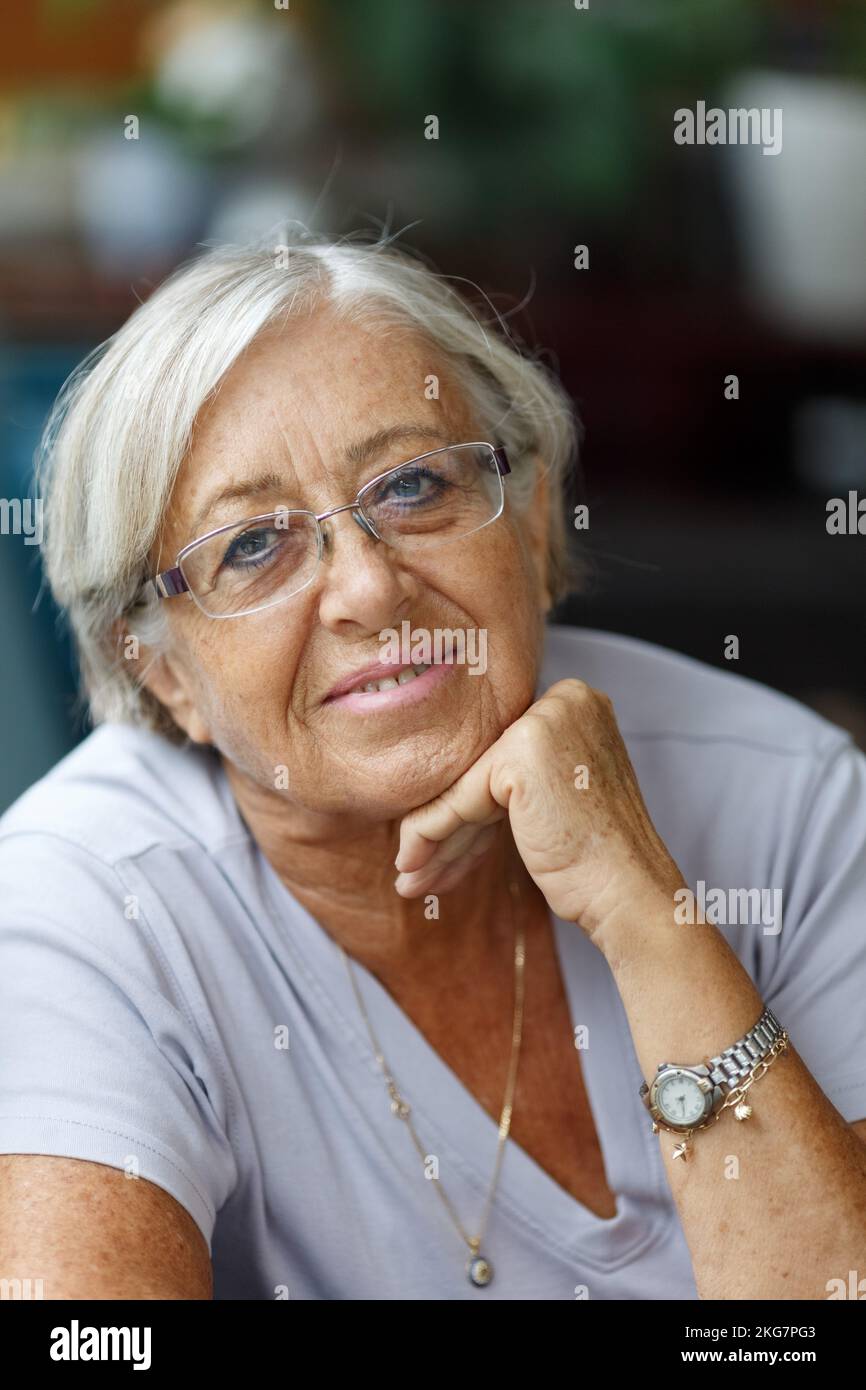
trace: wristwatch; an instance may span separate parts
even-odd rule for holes
[[[783,1030],[770,1009],[765,1008],[758,1022],[739,1040],[716,1057],[695,1065],[661,1063],[651,1084],[642,1083],[639,1092],[655,1123],[678,1132],[686,1132],[700,1128],[707,1124],[732,1090],[736,1088],[770,1052]]]

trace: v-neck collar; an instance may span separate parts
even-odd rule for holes
[[[572,1023],[587,1025],[589,1045],[580,1052],[583,1074],[609,1184],[618,1202],[616,1216],[602,1219],[571,1195],[512,1138],[507,1141],[487,1234],[493,1241],[497,1214],[505,1213],[530,1236],[569,1258],[610,1271],[629,1261],[654,1240],[664,1216],[666,1184],[660,1155],[637,1091],[643,1078],[631,1042],[623,1006],[606,962],[577,926],[552,916],[554,936]],[[478,1192],[479,1210],[487,1195],[498,1143],[498,1125],[375,976],[355,959],[353,969],[382,1050],[412,1108],[425,1143],[432,1145],[439,1134],[460,1161],[464,1179]],[[264,883],[278,923],[292,912],[291,944],[301,953],[346,1036],[371,1069],[381,1076],[339,946],[287,888],[261,850],[256,848]]]

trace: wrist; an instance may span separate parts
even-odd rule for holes
[[[646,945],[656,954],[668,940],[680,941],[682,929],[678,925],[675,913],[677,902],[675,895],[686,886],[685,880],[672,859],[655,874],[629,876],[613,881],[606,892],[596,904],[586,930],[592,941],[608,960],[638,953]]]

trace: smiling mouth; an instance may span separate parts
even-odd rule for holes
[[[348,693],[355,694],[371,694],[409,684],[431,668],[429,664],[419,663],[414,666],[403,668],[394,676],[385,677],[356,687]]]
[[[437,664],[418,663],[395,669],[394,674],[385,674],[376,679],[360,682],[353,688],[331,697],[325,702],[326,706],[338,706],[357,713],[381,710],[385,711],[424,700],[445,680],[453,677],[456,668],[451,664]]]

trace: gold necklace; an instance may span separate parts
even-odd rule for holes
[[[505,1146],[510,1130],[518,1061],[522,1037],[524,1001],[525,933],[517,912],[519,892],[515,881],[509,880],[509,889],[512,900],[512,916],[515,927],[515,1002],[511,1057],[499,1127],[499,1137],[494,1171],[477,1236],[468,1236],[452,1204],[436,1178],[436,1189],[461,1238],[469,1246],[470,1254],[466,1267],[469,1279],[477,1287],[487,1286],[493,1278],[493,1266],[480,1250],[501,1166]],[[391,1112],[406,1123],[422,1162],[426,1164],[427,1154],[419,1139],[411,1118],[411,1109],[399,1092],[372,1027],[349,956],[341,945],[342,952],[360,1011],[368,1030],[378,1065],[382,1071],[391,1100]]]

